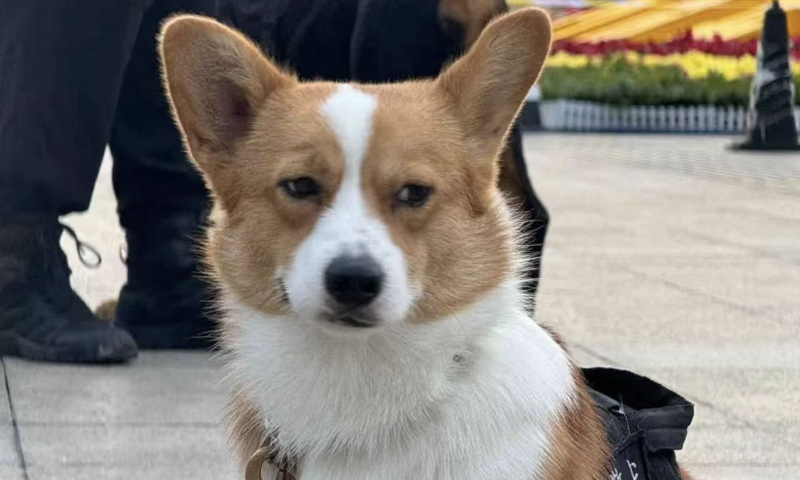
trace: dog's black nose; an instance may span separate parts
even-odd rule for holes
[[[377,262],[369,256],[342,256],[336,258],[330,263],[325,272],[325,286],[328,292],[340,305],[350,308],[360,307],[368,304],[378,296],[382,288],[383,273]]]

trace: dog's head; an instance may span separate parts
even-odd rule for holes
[[[208,243],[208,259],[220,283],[240,301],[267,314],[287,317],[287,321],[306,320],[340,332],[392,323],[430,321],[458,311],[509,277],[514,269],[513,230],[496,185],[498,152],[527,92],[538,77],[550,46],[549,20],[541,10],[527,9],[500,17],[486,28],[469,52],[433,80],[381,85],[302,83],[272,63],[246,37],[208,18],[181,15],[166,23],[160,40],[165,82],[175,116],[191,156],[204,175],[215,197],[218,216]]]

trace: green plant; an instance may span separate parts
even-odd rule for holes
[[[612,55],[597,63],[578,68],[555,67],[546,69],[540,82],[543,99],[565,99],[590,101],[621,106],[640,105],[691,105],[748,106],[752,78],[728,80],[716,73],[702,79],[689,79],[679,66],[649,66],[628,61],[621,55]],[[795,101],[800,106],[800,77],[794,77],[796,94]]]

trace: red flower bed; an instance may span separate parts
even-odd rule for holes
[[[554,43],[553,52],[564,51],[572,54],[595,55],[604,55],[624,51],[633,51],[646,54],[667,55],[692,51],[698,51],[714,55],[739,57],[747,54],[755,55],[757,48],[757,40],[744,41],[724,40],[718,36],[711,40],[701,39],[695,39],[690,31],[683,35],[665,43],[641,42],[635,42],[628,40],[612,40],[596,42],[578,42],[570,40],[559,40]],[[789,40],[792,46],[791,53],[794,61],[800,61],[800,36]]]

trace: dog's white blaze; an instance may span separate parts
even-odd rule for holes
[[[345,83],[323,104],[321,111],[328,126],[337,138],[344,155],[345,166],[342,180],[331,207],[320,218],[312,232],[299,247],[286,281],[287,292],[293,309],[302,317],[315,319],[325,312],[326,294],[324,287],[324,271],[334,258],[341,255],[369,255],[379,263],[384,273],[384,284],[381,293],[369,308],[386,323],[403,320],[414,298],[407,283],[405,258],[401,250],[393,243],[384,224],[371,213],[363,194],[361,175],[363,163],[372,135],[372,121],[378,98]]]
[[[369,244],[379,245],[381,239],[370,237],[381,237],[380,231],[385,229],[370,215],[362,192],[361,177],[362,166],[372,133],[372,119],[377,103],[377,98],[346,84],[340,86],[336,92],[323,104],[322,111],[328,126],[335,134],[344,155],[345,165],[342,181],[334,201],[329,211],[325,213],[318,228],[328,235],[325,240],[335,243],[336,255],[346,254],[350,255],[369,254]]]
[[[337,91],[322,105],[322,112],[328,126],[336,135],[345,156],[345,180],[356,180],[360,179],[361,166],[372,135],[372,120],[377,104],[376,96],[363,92],[348,84],[339,85]]]

